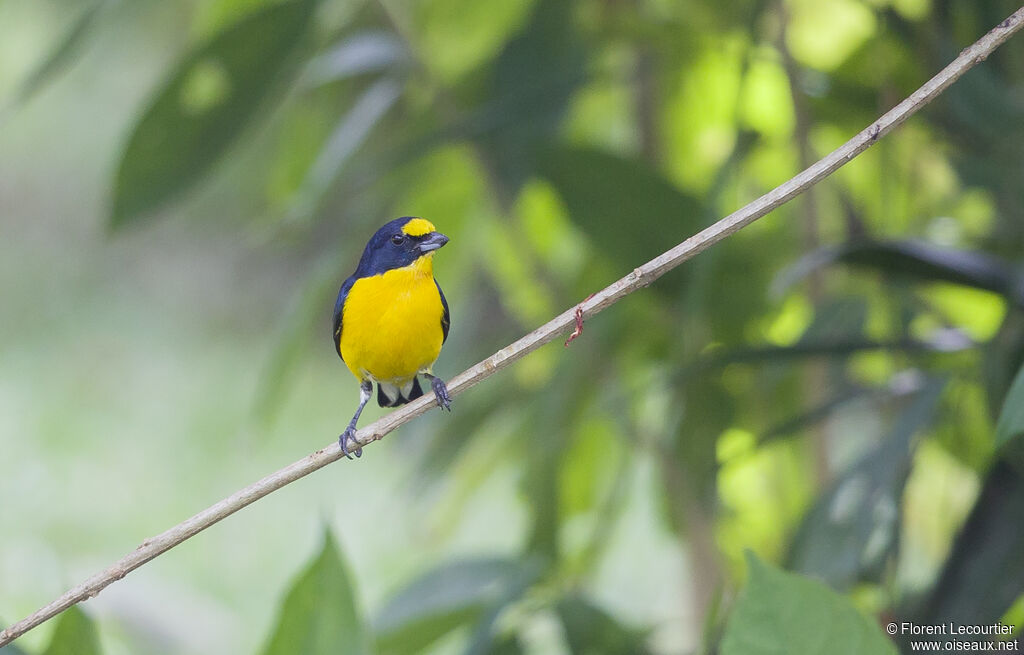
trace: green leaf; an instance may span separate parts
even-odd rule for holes
[[[305,83],[310,86],[316,86],[350,77],[368,73],[383,72],[408,65],[409,61],[409,54],[402,40],[392,33],[378,30],[367,30],[356,34],[334,45],[331,49],[312,60],[307,67],[304,76]]]
[[[885,274],[927,281],[942,281],[995,292],[1018,304],[1024,304],[1024,287],[1021,279],[1005,261],[981,252],[956,250],[938,247],[921,241],[904,240],[900,241],[870,241],[850,244],[837,248],[825,249],[809,254],[779,276],[775,284],[776,288],[784,288],[816,269],[839,262],[878,270]]]
[[[490,655],[496,652],[508,652],[518,647],[518,642],[513,639],[503,639],[498,633],[498,622],[499,618],[509,606],[521,599],[523,595],[536,578],[535,572],[540,569],[529,566],[527,574],[508,581],[501,595],[488,606],[474,628],[465,651],[465,655]]]
[[[566,640],[573,655],[644,655],[650,652],[645,643],[647,631],[626,627],[605,611],[582,597],[574,596],[565,598],[559,602],[556,609],[564,628]]]
[[[521,587],[536,576],[534,568],[513,560],[496,558],[457,561],[442,565],[418,578],[392,598],[379,613],[375,624],[378,652],[384,655],[401,655],[421,652],[438,639],[458,627],[475,622],[484,617],[486,610],[502,599],[512,587]]]
[[[998,621],[1016,600],[1024,587],[1024,520],[1024,476],[1019,468],[1005,459],[996,461],[988,472],[974,506],[958,536],[937,583],[916,620],[920,624],[943,624],[950,621],[963,625],[980,625]]]
[[[492,644],[489,649],[485,651],[485,655],[522,655],[526,652],[518,639],[514,636],[510,636]]]
[[[705,225],[707,216],[701,204],[678,189],[655,171],[641,163],[593,148],[559,147],[546,152],[540,170],[562,197],[572,218],[604,254],[629,270],[689,237]]]
[[[499,185],[499,190],[506,201],[510,201],[543,158],[540,153],[556,135],[573,95],[585,78],[585,50],[574,26],[572,4],[559,0],[539,0],[534,7],[529,23],[508,42],[498,57],[483,73],[487,78],[485,101],[476,118],[477,143],[487,152],[489,165]]]
[[[775,424],[761,432],[757,440],[760,445],[795,435],[826,420],[840,407],[849,402],[874,396],[885,397],[897,394],[887,390],[881,393],[871,389],[852,385],[848,385],[827,399],[797,415]]]
[[[1005,398],[998,420],[996,428],[996,444],[1001,447],[1024,433],[1024,365],[1018,372]]]
[[[858,611],[844,598],[817,581],[776,569],[748,553],[749,580],[739,596],[727,624],[720,652],[725,655],[895,655],[897,651],[876,625]]]
[[[253,119],[260,107],[271,100],[275,88],[295,71],[296,55],[312,22],[317,0],[295,0],[276,4],[247,16],[186,56],[171,75],[136,125],[121,160],[115,183],[111,224],[114,229],[136,220],[185,191],[206,173]]]
[[[762,364],[796,361],[809,358],[844,358],[864,351],[886,351],[908,353],[952,353],[971,349],[976,346],[966,335],[956,330],[947,330],[934,332],[928,340],[901,338],[888,341],[875,341],[858,337],[820,342],[799,342],[792,346],[765,346],[733,349],[722,353],[714,353],[696,361],[679,374],[684,378],[693,378],[710,369],[717,369],[736,363]]]
[[[834,587],[845,588],[860,580],[872,579],[879,574],[898,540],[903,491],[910,471],[915,442],[913,437],[934,418],[945,384],[945,380],[930,380],[923,385],[914,400],[901,414],[889,433],[877,447],[873,449],[846,472],[820,497],[805,517],[795,537],[788,556],[788,568],[821,578]]]
[[[289,655],[296,652],[311,655],[367,655],[371,652],[369,640],[357,604],[350,576],[330,533],[326,531],[322,550],[302,573],[296,578],[281,607],[277,625],[264,650],[263,655]]]
[[[10,102],[7,108],[12,108],[27,101],[61,72],[63,68],[71,62],[82,46],[95,23],[95,19],[104,3],[100,0],[82,10],[76,20],[59,41],[57,45],[25,79]]]
[[[52,638],[43,655],[97,655],[101,653],[97,631],[94,622],[77,606],[72,606],[60,616]]]
[[[360,95],[352,107],[338,123],[307,173],[300,188],[296,191],[288,212],[288,220],[302,220],[311,216],[316,210],[344,167],[353,157],[380,122],[401,97],[403,86],[399,81],[385,77],[376,82]]]

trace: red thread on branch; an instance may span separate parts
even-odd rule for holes
[[[595,294],[591,293],[575,310],[575,328],[564,343],[564,347],[568,347],[572,341],[582,334],[584,326],[583,317],[583,304],[593,298]]]

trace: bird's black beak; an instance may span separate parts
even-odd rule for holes
[[[417,244],[417,248],[421,254],[426,254],[442,247],[449,241],[448,237],[438,232],[432,232],[427,235]]]

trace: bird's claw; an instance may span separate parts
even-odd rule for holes
[[[444,381],[437,377],[433,377],[431,380],[431,386],[435,396],[438,406],[442,409],[450,411],[451,399],[445,383]]]
[[[341,451],[347,459],[353,459],[347,446],[347,442],[351,440],[353,443],[357,443],[355,437],[356,430],[353,426],[349,426],[339,437],[339,444]],[[361,457],[362,451],[362,447],[357,447],[352,453],[357,458]]]

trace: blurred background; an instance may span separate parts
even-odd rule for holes
[[[154,535],[258,478],[335,440],[356,407],[357,385],[330,345],[330,315],[338,288],[376,227],[397,215],[423,215],[452,239],[434,265],[451,307],[452,331],[435,371],[447,379],[791,176],[872,122],[1017,8],[1015,2],[931,0],[525,0],[491,3],[474,0],[226,0],[152,1],[0,0],[0,626],[18,620]],[[105,653],[750,653],[763,631],[848,629],[889,649],[876,621],[1024,623],[1024,381],[1012,385],[1024,355],[1024,37],[1017,37],[902,127],[814,189],[591,320],[568,350],[558,340],[455,399],[452,415],[431,412],[366,450],[362,460],[333,465],[266,498],[140,569],[63,619],[29,633],[9,652],[38,653],[62,640]],[[814,625],[752,620],[750,610],[788,604],[831,614]]]

